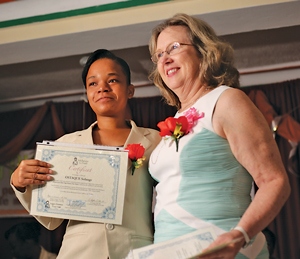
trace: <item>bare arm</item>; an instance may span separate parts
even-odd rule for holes
[[[255,182],[259,188],[252,202],[237,225],[243,228],[251,239],[269,224],[279,212],[286,201],[290,193],[290,187],[287,175],[284,167],[282,163],[279,151],[268,126],[263,116],[246,95],[242,91],[235,89],[229,89],[222,94],[217,104],[213,120],[213,126],[217,134],[228,140],[232,151],[237,160],[243,165],[252,176]],[[241,232],[234,230],[219,237],[214,245],[239,237],[243,237]],[[243,242],[231,246],[226,250],[222,251],[223,254],[228,252],[224,258],[233,258],[237,253],[245,241],[243,238]],[[215,258],[213,254],[212,257],[202,257],[205,258]]]

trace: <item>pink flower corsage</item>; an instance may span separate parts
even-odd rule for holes
[[[182,114],[187,118],[189,124],[188,131],[189,132],[190,132],[192,128],[196,125],[196,122],[200,119],[204,117],[204,113],[202,111],[199,115],[198,113],[194,107],[191,108],[187,111]]]

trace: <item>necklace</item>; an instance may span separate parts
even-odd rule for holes
[[[189,108],[194,105],[196,101],[200,99],[206,92],[209,88],[207,87],[200,93],[199,97],[196,98],[196,100],[192,100],[194,101],[188,103],[183,110],[182,106],[181,109],[179,111],[180,113],[185,110]]]

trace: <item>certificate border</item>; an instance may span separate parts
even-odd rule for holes
[[[120,162],[121,160],[120,155],[96,154],[90,153],[85,153],[73,151],[67,151],[57,150],[43,149],[42,156],[41,160],[47,162],[51,161],[56,155],[67,156],[83,157],[90,158],[106,159],[111,167],[115,171],[114,177],[112,201],[111,205],[105,208],[102,213],[98,213],[82,212],[74,210],[64,210],[52,209],[49,204],[49,201],[44,200],[42,194],[44,189],[42,185],[38,187],[38,194],[37,211],[40,212],[60,214],[67,215],[74,215],[79,216],[96,218],[105,219],[115,219],[116,215],[116,210],[118,191],[118,183],[117,179],[119,178],[120,170]]]
[[[110,167],[113,171],[112,182],[113,186],[112,191],[112,200],[111,204],[102,209],[98,212],[93,212],[74,210],[51,208],[51,204],[43,197],[43,191],[46,184],[35,186],[33,190],[37,191],[36,198],[36,205],[32,211],[32,215],[37,215],[51,217],[54,213],[53,217],[66,216],[60,218],[67,218],[77,220],[83,220],[106,223],[121,224],[123,211],[123,205],[122,208],[122,212],[117,212],[118,204],[121,201],[119,197],[119,185],[120,173],[122,165],[127,168],[127,163],[123,164],[122,160],[125,152],[115,152],[112,154],[106,150],[95,150],[91,151],[88,149],[80,149],[80,151],[73,150],[75,148],[64,147],[68,149],[60,150],[61,147],[49,146],[50,147],[39,145],[40,160],[51,163],[52,159],[57,156],[71,156],[81,159],[89,159],[91,158],[100,160],[105,159]],[[80,203],[85,201],[75,200],[73,201]],[[126,182],[127,171],[126,169],[125,182]]]

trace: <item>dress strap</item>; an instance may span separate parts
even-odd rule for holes
[[[212,125],[212,118],[217,102],[224,91],[230,88],[230,87],[223,85],[220,86],[216,88],[215,88],[197,101],[194,106],[197,110],[199,112],[204,112],[204,118],[200,120],[203,126],[203,127],[215,133],[215,132]]]

